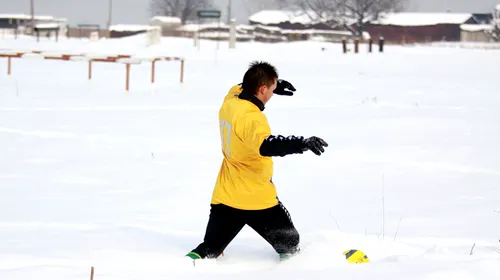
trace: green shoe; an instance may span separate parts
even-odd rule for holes
[[[201,259],[200,255],[194,252],[190,252],[185,256],[187,256],[194,260],[199,259]]]
[[[279,254],[280,263],[281,262],[288,260],[294,256],[296,255],[296,253],[294,254],[286,253],[283,253]]]
[[[300,249],[298,247],[297,249],[290,253],[279,253],[280,262],[283,261],[287,260],[299,254],[300,253]]]

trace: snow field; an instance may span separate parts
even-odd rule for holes
[[[93,80],[88,83],[86,63],[80,62],[13,60],[13,76],[6,77],[6,58],[0,60],[0,207],[0,279],[88,279],[91,265],[96,269],[95,279],[288,279],[292,278],[407,279],[494,279],[498,277],[500,225],[500,161],[500,120],[496,65],[500,62],[500,51],[388,46],[385,53],[341,54],[341,46],[314,42],[286,44],[237,44],[236,50],[227,50],[227,45],[203,41],[199,52],[188,39],[162,38],[162,44],[146,48],[144,36],[93,43],[77,40],[45,41],[38,43],[27,38],[2,40],[1,49],[39,49],[57,51],[182,56],[186,58],[185,84],[179,84],[179,62],[158,62],[155,87],[150,86],[150,64],[132,65],[130,93],[124,93],[125,66],[116,64],[95,63]],[[229,87],[239,82],[249,62],[255,59],[265,59],[276,65],[281,77],[291,81],[298,90],[294,97],[274,96],[264,112],[268,116],[273,133],[323,137],[330,145],[320,158],[310,153],[275,159],[275,182],[281,199],[290,212],[301,235],[302,253],[297,258],[278,265],[272,248],[246,227],[227,249],[224,259],[199,262],[194,269],[182,256],[201,242],[208,217],[209,200],[221,160],[217,115],[218,108]],[[373,262],[360,265],[348,265],[341,253],[349,249],[361,249]]]

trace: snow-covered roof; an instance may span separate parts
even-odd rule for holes
[[[205,23],[203,24],[187,24],[180,27],[177,30],[189,32],[196,32],[200,30],[207,29],[216,29],[214,28],[221,29],[228,29],[230,28],[227,24],[223,23]]]
[[[483,24],[464,24],[460,26],[461,30],[472,32],[484,31],[489,30],[493,30],[493,25]]]
[[[35,26],[36,28],[47,29],[58,28],[60,27],[59,24],[51,23],[46,23],[44,24],[36,24]]]
[[[181,24],[181,19],[177,17],[160,16],[156,16],[152,18],[151,17],[151,21],[156,20],[156,21],[160,21],[164,23],[170,23]]]
[[[305,24],[315,23],[313,22],[319,18],[312,13],[307,14],[303,12],[299,12],[282,10],[264,10],[258,12],[254,14],[249,17],[249,21],[263,24],[267,25],[268,24],[277,24],[285,22]]]
[[[285,34],[322,34],[337,35],[348,36],[352,36],[352,32],[348,31],[330,30],[322,30],[310,29],[306,29],[304,30],[282,30],[282,33]]]
[[[260,24],[256,26],[256,29],[260,29],[269,31],[274,32],[272,31],[277,32],[278,32],[282,30],[280,27],[275,27],[263,25]]]
[[[5,19],[7,18],[12,19],[31,19],[31,16],[30,16],[23,14],[0,14],[0,18]]]
[[[118,24],[116,25],[111,25],[109,28],[110,31],[115,31],[119,32],[126,31],[131,31],[131,32],[147,30],[151,30],[158,27],[148,25],[144,25],[126,24]]]
[[[66,22],[69,20],[66,18],[53,18],[53,20],[51,21],[58,22]]]
[[[205,32],[201,34],[200,33],[200,38],[229,38],[229,32]],[[237,39],[254,39],[254,36],[252,35],[242,34],[236,33],[235,35]]]
[[[54,20],[54,17],[52,16],[35,16],[35,19],[38,20],[42,20],[47,21]]]
[[[240,24],[236,26],[236,27],[237,30],[241,30],[250,31],[255,29],[255,25],[250,25]]]
[[[20,19],[27,20],[31,19],[31,15],[23,14],[0,14],[0,18],[5,19]],[[52,16],[45,16],[35,15],[34,18],[35,20],[44,21],[67,21],[67,19],[61,18],[55,18]]]
[[[468,13],[420,13],[404,12],[402,13],[390,13],[380,16],[378,20],[373,21],[371,22],[375,24],[386,25],[409,26],[421,26],[441,24],[462,24],[472,17],[472,14]]]

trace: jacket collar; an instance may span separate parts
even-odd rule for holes
[[[244,90],[238,95],[238,98],[249,101],[255,105],[262,111],[266,108],[265,107],[262,101],[261,101],[254,95]]]

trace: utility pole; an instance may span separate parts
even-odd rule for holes
[[[31,25],[30,34],[33,35],[34,33],[35,22],[34,9],[34,0],[30,0],[31,19]]]
[[[112,0],[109,0],[108,5],[108,16],[107,29],[109,30],[110,27],[112,22]]]
[[[232,0],[228,0],[228,10],[227,14],[228,12],[227,18],[228,16],[227,22],[229,26],[231,23],[231,18],[232,14],[231,16],[232,8]]]

